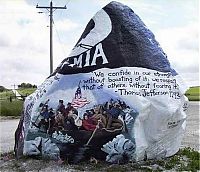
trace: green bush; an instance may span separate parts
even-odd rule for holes
[[[185,95],[188,97],[189,101],[200,101],[200,87],[198,86],[194,87],[190,87],[189,90],[188,89]]]
[[[8,90],[3,86],[0,86],[0,92],[3,92]]]

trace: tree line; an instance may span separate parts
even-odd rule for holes
[[[29,83],[20,83],[22,84],[18,85],[18,88],[37,88],[37,86],[35,85],[33,85]]]
[[[19,89],[24,88],[37,88],[37,85],[32,84],[28,83],[22,83],[18,85],[18,87]],[[8,89],[3,86],[0,86],[0,92],[7,91]]]

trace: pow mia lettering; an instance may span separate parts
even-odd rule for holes
[[[84,67],[93,66],[97,65],[97,61],[101,62],[100,63],[100,64],[104,64],[108,63],[107,57],[106,57],[102,47],[102,44],[100,43],[96,45],[97,46],[93,48],[88,50],[81,54],[77,56],[73,57],[69,57],[67,62],[64,62],[63,65],[63,67],[66,63],[68,66],[82,68]]]

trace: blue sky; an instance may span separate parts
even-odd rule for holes
[[[37,3],[41,6],[49,6],[49,0],[7,0],[5,1],[0,1],[0,49],[0,84],[9,88],[14,84],[19,84],[22,82],[27,82],[38,85],[42,83],[49,74],[49,26],[49,18],[47,10],[40,10],[35,7]],[[118,2],[128,5],[143,21],[154,34],[157,40],[167,55],[172,66],[182,77],[189,86],[195,85],[199,85],[199,41],[198,37],[199,27],[199,7],[198,0],[119,0]],[[89,20],[93,17],[95,13],[111,1],[109,0],[53,0],[54,6],[62,6],[67,5],[67,10],[58,10],[54,12],[54,62],[54,69],[58,66],[61,61],[66,58],[82,33]],[[37,11],[43,11],[44,13],[38,15]]]

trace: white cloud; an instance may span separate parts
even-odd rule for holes
[[[44,22],[46,21],[44,17],[38,17],[37,11],[33,8],[27,5],[25,1],[7,1],[1,4],[1,11],[4,15],[0,15],[1,30],[0,41],[0,48],[1,56],[0,60],[1,76],[1,81],[5,86],[10,87],[11,84],[19,84],[24,81],[25,82],[35,82],[38,84],[37,80],[45,79],[43,78],[46,73],[45,70],[40,70],[44,68],[42,68],[41,64],[44,63],[43,66],[45,69],[48,65],[44,65],[45,60],[43,60],[43,54],[47,54],[47,48],[45,45],[43,40],[48,40],[47,30],[42,28]],[[39,33],[39,35],[36,34]]]
[[[164,50],[168,56],[169,61],[170,61],[173,68],[182,76],[185,81],[187,81],[188,85],[192,85],[191,84],[191,80],[195,81],[192,84],[198,85],[199,83],[199,79],[197,79],[199,74],[199,59],[198,28],[198,23],[191,23],[183,27],[169,28],[160,30],[156,33],[155,34],[157,39]],[[190,75],[190,79],[188,81],[188,79]]]
[[[75,29],[79,27],[80,26],[76,23],[75,23],[68,19],[63,19],[55,22],[56,27],[58,30],[67,32],[67,31]]]
[[[0,1],[0,11],[1,9],[0,22],[1,25],[0,30],[0,68],[1,72],[0,76],[1,84],[9,88],[10,88],[12,84],[19,84],[23,82],[28,82],[40,85],[49,74],[49,28],[45,26],[49,24],[48,14],[37,14],[38,9],[37,9],[32,6],[27,4],[24,0],[19,1]],[[60,56],[60,43],[58,39],[56,39],[57,36],[54,30],[54,45],[55,43],[54,50],[55,48],[54,55],[56,57],[60,57],[55,60],[54,69],[60,63],[64,56]],[[71,20],[67,20],[62,24],[58,22],[57,27],[68,31],[72,30],[78,26],[77,24],[70,21]],[[65,45],[61,45],[66,47],[68,49]]]

